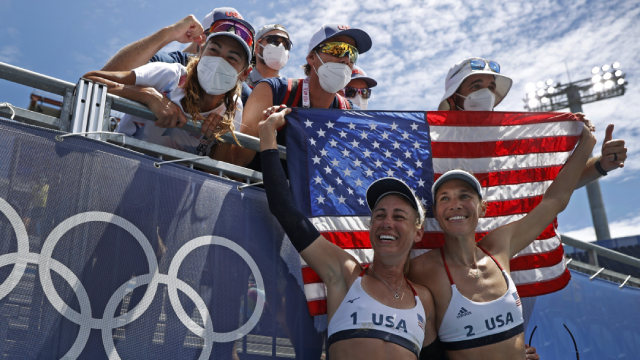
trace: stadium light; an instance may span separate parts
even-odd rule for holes
[[[590,77],[566,84],[556,83],[551,78],[545,81],[531,82],[526,85],[526,95],[524,99],[524,108],[528,111],[557,111],[568,108],[574,113],[582,112],[582,104],[594,102],[624,95],[627,83],[619,62],[615,62],[610,65],[596,66],[591,69]],[[587,190],[597,239],[610,239],[610,234],[599,184],[596,180],[587,186]]]

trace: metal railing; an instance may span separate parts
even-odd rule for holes
[[[584,250],[588,253],[590,264],[580,262],[573,259],[569,260],[570,264],[574,264],[579,268],[575,269],[587,273],[593,273],[592,278],[599,277],[618,282],[622,282],[621,288],[627,282],[633,286],[640,287],[640,279],[634,278],[629,275],[625,275],[611,271],[599,266],[597,257],[600,256],[628,265],[638,268],[640,268],[640,259],[628,255],[614,250],[612,250],[592,243],[581,241],[561,234],[561,240],[563,244],[576,248]]]
[[[590,275],[590,281],[597,277],[606,280],[621,284],[619,287],[623,289],[624,285],[640,288],[640,279],[596,266],[578,261],[574,259],[569,259],[567,263],[568,268]]]
[[[69,132],[76,93],[76,84],[68,82],[8,64],[0,62],[0,78],[16,83],[62,96],[63,98],[60,117],[58,118],[20,108],[12,105],[11,109],[7,108],[0,108],[0,116],[9,117],[15,112],[14,120],[65,132]],[[245,168],[210,159],[184,161],[191,166],[195,165],[206,170],[235,177],[240,177],[248,182],[252,181],[257,182],[262,181],[262,174]],[[179,159],[192,158],[193,154],[188,153],[127,137],[123,146],[164,159]],[[150,120],[156,120],[155,116],[145,105],[107,93],[106,100],[110,109]],[[241,146],[256,151],[260,151],[259,139],[239,132],[234,133]],[[122,136],[114,134],[101,134],[101,139],[119,145],[123,145]],[[200,129],[192,123],[188,123],[182,129],[200,136]],[[235,143],[231,132],[221,136],[226,142]],[[285,146],[279,146],[280,157],[286,160],[286,150]],[[107,130],[108,124],[102,128]]]

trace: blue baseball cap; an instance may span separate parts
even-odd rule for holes
[[[366,82],[368,88],[372,88],[376,86],[377,86],[377,81],[367,76],[363,69],[356,65],[355,64],[352,70],[351,79],[353,80],[357,79],[362,80]]]
[[[311,53],[312,50],[326,40],[334,36],[343,35],[349,36],[355,40],[357,49],[360,54],[364,53],[370,49],[372,45],[372,41],[369,35],[365,31],[358,29],[351,29],[348,25],[342,24],[324,24],[315,32],[310,41],[309,46],[308,53]]]
[[[255,36],[255,29],[246,21],[242,17],[236,9],[229,7],[225,7],[223,8],[215,8],[212,13],[207,15],[204,21],[210,23],[202,25],[207,26],[204,31],[208,32],[213,24],[221,20],[226,20],[238,23],[246,28],[250,32],[250,36],[239,36],[238,33],[245,34],[244,29],[237,28],[211,33],[207,36],[207,41],[216,36],[222,35],[231,37],[237,40],[244,48],[247,54],[248,61],[250,64],[253,53],[253,47]]]

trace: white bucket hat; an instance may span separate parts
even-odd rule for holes
[[[491,62],[477,57],[473,57],[462,60],[451,67],[447,75],[445,85],[445,93],[439,104],[438,110],[449,110],[449,105],[446,100],[454,94],[467,77],[478,74],[486,74],[493,75],[496,83],[495,98],[496,98],[494,106],[496,106],[502,101],[509,91],[512,85],[512,79],[493,70],[490,66]],[[471,62],[473,60],[480,60],[485,62],[485,68],[476,70],[472,69]]]

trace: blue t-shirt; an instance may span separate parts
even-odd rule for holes
[[[189,58],[196,55],[180,51],[169,52],[171,53],[161,51],[156,54],[151,58],[149,62],[179,63],[186,67],[188,62]],[[246,102],[252,90],[245,82],[242,82],[242,87],[241,100],[244,106]]]
[[[273,105],[277,105],[282,104],[287,92],[288,84],[287,79],[277,78],[268,78],[260,81],[257,83],[265,82],[269,84],[272,90],[273,98]],[[340,109],[340,104],[336,95],[329,109]],[[296,107],[303,107],[303,102],[302,97],[300,97],[298,104],[295,104]],[[359,106],[355,106],[349,99],[350,105],[351,103],[351,108],[355,110],[360,110]],[[303,86],[301,81],[298,86]],[[294,97],[294,94],[290,95]]]

